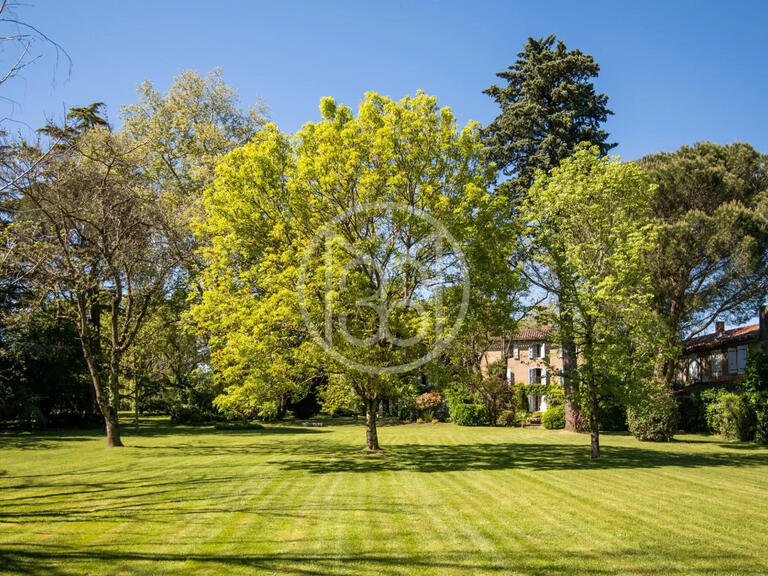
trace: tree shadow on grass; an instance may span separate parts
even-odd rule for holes
[[[357,451],[329,451],[314,458],[305,458],[271,462],[285,468],[319,474],[333,472],[358,472],[363,473],[404,470],[429,473],[474,470],[528,469],[533,470],[630,469],[643,469],[669,467],[700,468],[709,467],[738,467],[768,465],[768,453],[708,453],[649,449],[630,446],[609,446],[602,448],[600,459],[590,460],[588,449],[583,446],[566,444],[506,444],[478,443],[442,445],[402,444],[391,446],[382,455],[367,455]]]
[[[189,426],[152,423],[142,426],[137,433],[125,424],[121,426],[122,437],[127,447],[141,448],[141,446],[131,446],[131,440],[142,438],[214,436],[227,437],[256,437],[263,436],[320,434],[330,432],[324,428],[289,425],[266,426],[260,429],[218,429],[213,426]],[[7,432],[0,434],[0,448],[35,449],[52,449],[71,442],[81,442],[102,439],[106,442],[106,435],[102,429],[81,430],[77,429],[54,429],[37,432]]]
[[[428,571],[439,574],[445,572],[494,574],[523,573],[533,576],[604,576],[615,574],[617,570],[605,561],[613,556],[632,557],[633,573],[649,575],[704,574],[717,573],[717,566],[726,566],[742,575],[764,574],[764,568],[757,559],[740,553],[683,551],[686,562],[677,567],[669,565],[655,556],[654,551],[633,549],[608,551],[604,554],[563,549],[554,553],[550,550],[512,550],[486,555],[470,549],[431,555],[426,551],[405,555],[388,552],[383,543],[380,552],[342,553],[277,553],[207,554],[182,552],[158,553],[114,550],[102,545],[79,548],[52,545],[0,547],[0,573],[60,576],[68,576],[90,572],[96,566],[99,572],[111,573],[152,574],[161,564],[163,572],[193,573],[195,569],[219,573],[271,573],[316,576],[331,574],[338,576],[362,576],[422,573]],[[306,546],[311,547],[314,543],[307,541]]]

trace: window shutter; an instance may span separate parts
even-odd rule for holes
[[[546,353],[546,343],[542,343],[541,346],[541,354],[542,358],[546,358],[547,354]]]
[[[547,372],[546,367],[545,367],[541,369],[541,383],[545,385],[547,384]]]
[[[518,344],[514,344],[513,347],[513,357],[515,360],[519,360],[519,348]]]
[[[535,353],[535,348],[533,344],[530,344],[529,347],[529,360],[535,359],[536,358]]]
[[[747,346],[739,346],[737,350],[737,373],[742,374],[745,372],[746,361],[747,355]]]
[[[507,381],[508,383],[512,383],[512,372],[510,368],[508,366],[507,369],[507,374],[506,372]]]
[[[529,384],[533,384],[534,382],[535,377],[534,374],[534,370],[533,368],[529,368]]]
[[[737,373],[737,348],[728,348],[728,373],[733,374]]]

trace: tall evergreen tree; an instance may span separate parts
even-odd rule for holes
[[[501,109],[500,114],[486,127],[485,137],[491,156],[503,174],[512,178],[506,185],[518,194],[524,194],[532,184],[538,169],[547,172],[559,165],[562,160],[572,155],[577,145],[584,141],[596,146],[603,155],[616,145],[608,142],[609,134],[600,127],[612,113],[607,107],[608,97],[604,94],[597,94],[591,79],[597,77],[600,68],[593,57],[578,50],[568,50],[563,42],[551,35],[540,39],[529,38],[515,63],[496,75],[507,82],[505,86],[494,85],[483,91],[495,100]]]
[[[496,75],[506,81],[506,86],[493,85],[484,91],[500,105],[501,113],[485,128],[485,138],[490,156],[496,163],[501,175],[509,177],[500,184],[500,191],[508,196],[513,210],[521,203],[534,181],[537,171],[549,172],[572,154],[580,142],[589,142],[603,155],[616,145],[608,142],[609,134],[600,127],[612,113],[607,107],[608,96],[596,93],[592,80],[599,74],[599,66],[592,56],[577,50],[568,50],[565,44],[551,35],[540,39],[529,38],[515,63]],[[566,398],[566,428],[574,431],[576,424],[576,410],[572,400],[576,395],[577,378],[569,376],[576,371],[576,349],[571,329],[573,312],[564,304],[559,287],[553,294],[559,301]]]

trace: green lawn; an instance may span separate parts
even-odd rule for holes
[[[646,574],[768,574],[768,450],[747,445],[722,443],[713,437],[687,436],[665,445],[640,443],[624,435],[603,436],[603,458],[589,462],[587,436],[535,429],[461,428],[449,424],[385,426],[379,432],[385,455],[363,455],[364,428],[356,425],[338,425],[315,429],[281,426],[248,432],[166,427],[154,422],[138,435],[125,431],[126,449],[107,449],[98,433],[74,432],[0,436],[0,574],[68,575],[101,574],[301,574],[367,575],[390,574]]]

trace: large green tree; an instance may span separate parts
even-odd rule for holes
[[[45,130],[59,142],[43,157],[38,146],[21,146],[18,158],[23,176],[16,185],[10,223],[3,231],[2,241],[6,256],[4,272],[19,280],[61,318],[70,320],[75,325],[98,405],[104,417],[108,446],[122,446],[119,423],[121,362],[132,346],[158,292],[162,291],[177,264],[176,238],[161,205],[159,196],[143,170],[146,161],[143,145],[123,133],[114,133],[93,113],[101,108],[96,106],[74,110],[69,116],[75,128],[50,126]]]
[[[563,42],[551,35],[540,39],[529,38],[514,64],[496,75],[506,84],[490,86],[485,92],[500,106],[500,113],[485,129],[485,139],[491,159],[495,161],[502,177],[498,190],[509,198],[511,212],[515,212],[531,186],[538,171],[549,172],[572,154],[580,142],[588,142],[595,146],[604,154],[616,145],[608,142],[609,135],[601,126],[612,112],[607,108],[608,96],[596,92],[593,80],[599,74],[599,66],[592,56],[577,50],[569,50]],[[563,341],[563,361],[566,368],[565,384],[566,390],[577,384],[567,375],[575,369],[576,351],[568,320],[575,313],[559,302],[561,334]],[[577,409],[572,402],[576,394],[568,394],[566,405],[566,429],[575,430]]]
[[[537,285],[573,311],[567,325],[579,350],[577,366],[567,375],[579,385],[566,391],[570,395],[578,393],[580,402],[586,407],[590,421],[592,458],[599,457],[599,404],[602,397],[628,397],[650,377],[658,348],[654,336],[656,323],[652,305],[651,275],[646,264],[648,255],[656,246],[652,215],[653,186],[639,166],[603,157],[598,147],[577,149],[573,157],[564,161],[548,175],[540,174],[522,207],[521,216],[527,227],[523,240],[526,274]],[[553,323],[562,331],[562,315],[553,314]]]
[[[661,240],[650,262],[654,280],[655,306],[666,328],[666,351],[675,351],[678,343],[705,330],[717,319],[743,320],[756,314],[765,297],[768,286],[768,157],[747,144],[720,145],[704,142],[691,146],[686,146],[673,153],[663,153],[647,156],[640,162],[657,186],[653,207]],[[664,354],[661,360],[665,380],[670,384],[675,378],[676,354]]]
[[[328,98],[321,102],[322,121],[305,124],[291,141],[269,125],[252,142],[228,155],[217,169],[216,184],[205,200],[206,218],[199,232],[205,240],[205,294],[195,313],[202,327],[211,335],[213,367],[229,387],[220,402],[223,407],[251,406],[302,387],[317,377],[328,378],[324,398],[344,402],[355,399],[366,409],[366,448],[379,450],[375,411],[380,401],[397,395],[416,375],[388,370],[418,359],[447,329],[434,320],[438,307],[453,308],[461,265],[456,247],[440,245],[421,214],[441,222],[460,246],[466,246],[477,216],[481,221],[492,200],[487,191],[492,175],[483,158],[478,125],[472,124],[460,131],[450,110],[438,107],[436,99],[421,93],[398,101],[368,92],[356,113]],[[330,356],[304,322],[320,327],[335,353]],[[430,296],[445,292],[441,305]],[[329,290],[328,277],[339,280]]]

